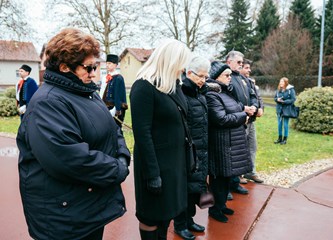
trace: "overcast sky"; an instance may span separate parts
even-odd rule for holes
[[[38,32],[36,39],[32,40],[32,41],[37,49],[37,51],[40,51],[43,43],[47,41],[49,37],[53,35],[56,30],[57,32],[57,24],[45,21],[46,19],[44,16],[45,13],[50,12],[50,9],[45,9],[45,0],[30,0],[28,1],[23,1],[25,2],[21,4],[26,6],[28,16],[29,14],[29,19],[31,19],[30,23],[35,25],[39,27],[38,28],[34,26],[33,28],[35,29],[39,29]],[[323,6],[323,0],[311,0],[312,5],[317,15],[320,12],[321,15],[322,4]],[[254,3],[256,1],[254,0],[249,0]]]

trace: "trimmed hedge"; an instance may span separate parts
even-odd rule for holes
[[[4,94],[5,97],[0,99],[0,116],[5,117],[14,116],[18,114],[16,103],[15,88],[7,88]]]
[[[307,89],[299,94],[296,101],[295,105],[300,107],[300,113],[299,118],[295,120],[293,125],[297,130],[315,133],[329,134],[333,133],[333,87],[324,87],[322,88],[316,87],[309,89]]]

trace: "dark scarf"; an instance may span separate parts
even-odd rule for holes
[[[65,72],[54,71],[47,69],[46,69],[43,77],[45,82],[49,84],[54,85],[67,91],[73,92],[79,95],[87,96],[90,95],[98,89],[98,88],[94,82],[92,82],[88,84],[84,84],[81,79],[78,78],[74,73],[70,72],[64,73]]]

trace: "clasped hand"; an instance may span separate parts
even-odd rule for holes
[[[160,194],[162,191],[162,180],[160,176],[156,177],[155,177],[147,180],[147,188],[149,192],[156,194]]]

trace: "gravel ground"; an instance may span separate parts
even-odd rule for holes
[[[322,160],[317,160],[309,162],[304,164],[296,165],[288,169],[285,169],[269,173],[258,172],[259,177],[264,180],[264,184],[276,186],[285,188],[289,188],[296,184],[300,181],[304,180],[312,175],[319,173],[327,169],[333,168],[333,159],[324,159]]]

